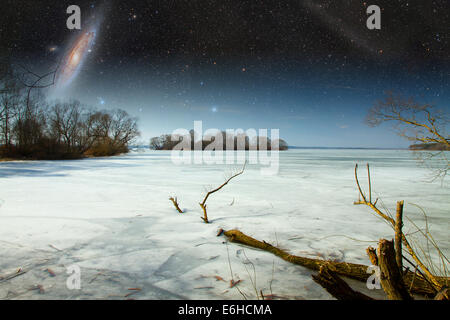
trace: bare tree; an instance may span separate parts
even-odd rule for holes
[[[17,109],[16,118],[13,129],[12,134],[14,140],[19,149],[23,151],[24,155],[32,154],[32,149],[39,145],[44,137],[46,132],[47,123],[46,110],[47,107],[42,96],[38,93],[35,95],[31,96],[29,101],[27,97],[27,104],[20,104]]]
[[[377,102],[369,111],[366,121],[370,126],[377,126],[385,122],[393,122],[395,131],[401,136],[416,144],[409,148],[418,150],[425,149],[437,150],[437,152],[429,151],[416,153],[423,164],[431,168],[434,172],[433,179],[445,177],[450,166],[450,162],[447,158],[444,150],[450,150],[450,138],[446,131],[449,124],[449,116],[446,112],[436,109],[434,105],[417,103],[413,98],[407,98],[392,92],[387,92],[385,98]]]
[[[81,141],[83,122],[82,113],[83,111],[79,102],[75,100],[63,103],[58,102],[52,107],[50,116],[50,125],[53,135],[59,143],[63,143],[67,148],[67,152],[80,151],[82,146],[80,145]]]
[[[97,140],[107,138],[109,134],[111,123],[111,117],[108,113],[100,111],[96,111],[90,115],[89,122],[91,129],[91,133],[95,138]]]
[[[78,101],[59,102],[48,108],[42,89],[54,86],[59,65],[52,71],[40,75],[22,65],[12,65],[9,60],[0,57],[0,143],[2,156],[15,157],[60,159],[70,157],[81,157],[88,155],[108,156],[128,151],[128,144],[134,140],[139,134],[136,118],[131,117],[128,113],[122,110],[108,111],[91,111],[82,106]]]
[[[95,154],[101,153],[104,155],[111,155],[128,151],[128,146],[134,139],[140,135],[137,125],[137,119],[129,116],[127,112],[119,109],[112,112],[100,111],[93,113],[89,118],[87,129],[89,131],[89,135],[94,139],[93,143],[93,148],[97,150],[92,153]]]
[[[14,118],[17,113],[21,98],[21,91],[23,88],[18,82],[15,78],[12,70],[9,65],[1,67],[0,78],[0,143],[3,143],[8,149],[11,144],[11,134]]]
[[[163,135],[159,137],[155,137],[151,138],[150,143],[150,149],[157,150],[163,150],[164,144],[164,135]]]
[[[111,119],[112,119],[110,128],[112,140],[114,145],[122,146],[126,146],[133,140],[140,135],[137,125],[137,119],[133,117],[130,117],[128,113],[123,110],[119,109],[114,111],[111,115]]]

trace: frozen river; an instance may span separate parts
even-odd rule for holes
[[[292,254],[369,264],[364,250],[382,237],[393,238],[393,231],[366,207],[352,205],[358,196],[354,178],[354,163],[360,164],[360,178],[363,188],[367,186],[365,164],[370,162],[374,197],[380,197],[379,203],[395,213],[396,200],[405,200],[405,215],[423,226],[424,218],[417,204],[428,213],[431,231],[445,253],[449,256],[450,190],[448,181],[427,182],[429,171],[419,166],[412,153],[406,150],[344,150],[298,149],[280,153],[278,175],[261,175],[260,165],[248,164],[244,173],[207,200],[210,224],[202,223],[200,204],[207,188],[220,185],[227,174],[239,165],[176,165],[171,161],[170,152],[146,150],[116,157],[66,161],[24,161],[0,163],[0,276],[11,275],[19,269],[26,272],[8,280],[0,280],[0,299],[180,299],[232,299],[255,298],[255,291],[295,299],[331,299],[330,295],[311,280],[311,271],[285,262],[268,253],[224,242],[225,238],[216,236],[218,228],[238,228],[246,234],[289,250]],[[80,271],[81,289],[69,290],[66,284],[69,266],[78,266]],[[180,215],[168,200],[169,196],[177,196],[181,207],[187,211]],[[243,280],[238,285],[242,293],[228,285],[231,278]]]

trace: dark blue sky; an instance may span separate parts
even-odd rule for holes
[[[85,71],[63,95],[77,98],[89,105],[101,108],[122,108],[139,117],[143,140],[147,141],[150,137],[171,132],[177,128],[193,128],[193,120],[202,120],[204,128],[233,129],[240,128],[244,129],[255,128],[280,129],[280,136],[292,145],[303,146],[384,147],[406,147],[410,143],[395,135],[388,125],[375,128],[367,126],[364,122],[368,109],[389,90],[413,96],[419,101],[433,104],[449,112],[449,72],[445,65],[420,66],[410,71],[401,62],[361,63],[332,58],[319,64],[302,66],[301,61],[292,61],[292,68],[284,61],[281,67],[277,61],[253,63],[249,62],[241,65],[220,65],[220,60],[212,66],[198,70],[195,64],[189,66],[169,65],[154,66],[149,61],[149,70],[133,64],[122,63],[120,67],[105,69],[96,73]]]
[[[121,108],[138,117],[142,135],[141,140],[146,143],[152,137],[181,128],[192,129],[194,120],[203,120],[203,128],[234,129],[280,129],[280,135],[291,145],[304,146],[379,147],[407,147],[409,143],[396,135],[388,126],[372,128],[363,123],[368,109],[389,90],[435,106],[449,112],[450,91],[449,4],[446,0],[377,1],[382,13],[381,30],[368,30],[366,24],[368,3],[357,0],[277,1],[262,0],[246,1],[191,0],[163,1],[114,0],[108,1],[86,0],[72,1],[42,1],[8,0],[0,20],[0,48],[34,71],[46,72],[70,50],[74,40],[86,31],[69,30],[65,27],[67,15],[65,11],[69,4],[77,4],[81,7],[84,28],[95,25],[95,41],[78,75],[65,90],[50,90],[49,98],[78,99],[92,107],[110,109]]]

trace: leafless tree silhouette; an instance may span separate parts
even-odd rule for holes
[[[439,109],[430,104],[423,104],[416,102],[412,97],[406,98],[402,95],[387,91],[384,99],[379,101],[370,109],[366,118],[366,122],[371,126],[377,126],[385,122],[393,122],[395,130],[399,135],[414,143],[410,148],[415,150],[417,157],[423,164],[432,170],[432,179],[444,178],[449,170],[450,162],[445,151],[450,150],[450,138],[446,131],[449,124],[449,113]]]

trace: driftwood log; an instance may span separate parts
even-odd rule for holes
[[[354,290],[342,279],[326,265],[321,266],[318,275],[312,275],[313,280],[320,285],[329,293],[334,297],[339,300],[374,300],[374,299],[360,292]]]
[[[219,232],[219,235],[223,234],[232,242],[243,244],[255,248],[267,251],[277,256],[286,261],[308,268],[312,270],[319,271],[322,266],[326,265],[328,269],[334,272],[335,274],[366,282],[371,273],[367,273],[368,266],[360,264],[341,262],[310,258],[292,255],[287,252],[287,251],[274,246],[264,241],[260,241],[246,235],[238,230],[229,230],[227,231]],[[434,297],[436,293],[435,291],[425,279],[421,276],[409,271],[403,275],[404,284],[410,289],[410,292],[427,296]],[[450,278],[446,277],[436,277],[443,287],[446,283],[450,283]]]

